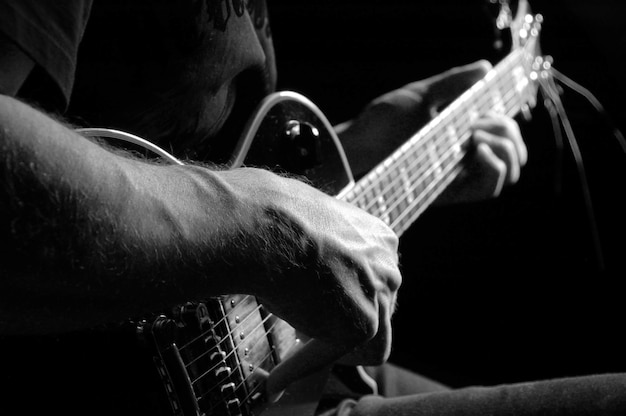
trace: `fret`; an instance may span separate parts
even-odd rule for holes
[[[372,178],[372,197],[374,202],[372,206],[374,210],[375,216],[381,217],[385,206],[385,200],[381,197],[382,190],[382,186],[380,181],[378,178],[378,174],[376,178]]]
[[[401,166],[399,175],[403,191],[405,196],[406,196],[406,200],[408,204],[412,203],[415,199],[415,190],[411,185],[411,181],[409,175],[405,166]]]
[[[374,215],[376,215],[377,211],[375,211],[375,208],[371,208],[377,205],[375,205],[375,204],[377,200],[376,192],[374,188],[370,187],[368,191],[365,194],[368,201],[366,208],[367,211]]]
[[[468,120],[467,125],[466,123],[466,128],[468,128],[470,124],[474,122],[479,119],[479,118],[484,111],[483,109],[479,109],[476,105],[472,105],[467,108],[465,114],[467,114]]]
[[[516,81],[515,86],[515,90],[521,95],[526,89],[530,81],[526,76],[524,68],[518,65],[511,71]]]
[[[344,200],[354,204],[363,210],[367,210],[367,207],[371,200],[367,191],[369,182],[366,176],[363,179],[356,183],[354,187],[345,195]]]
[[[365,210],[368,200],[367,196],[363,191],[363,185],[360,183],[358,183],[346,194],[344,199],[349,202],[350,202],[360,208]]]
[[[407,208],[408,210],[409,205],[409,201],[405,198],[398,198],[396,203],[394,205],[391,210],[391,220],[386,224],[390,225],[399,217],[401,216],[403,212],[405,212]]]
[[[376,201],[377,202],[378,212],[378,217],[386,223],[389,224],[390,222],[390,218],[387,211],[387,207],[386,202],[383,196],[384,195],[379,195]]]
[[[416,195],[415,200],[419,201],[421,197],[428,182],[424,180],[422,180],[421,175],[422,170],[427,168],[426,164],[421,163],[419,164],[415,164],[410,171],[410,176],[412,179],[413,183],[411,187],[413,190],[413,194]],[[412,206],[415,202],[410,202],[412,203],[408,206]]]
[[[388,204],[388,217],[385,221],[388,225],[392,223],[394,219],[401,214],[402,210],[406,208],[406,196],[403,190],[402,184],[398,182],[397,172],[395,171],[389,175],[390,180],[393,177],[393,180],[389,181],[388,188],[389,192],[387,196]]]
[[[427,147],[426,152],[430,166],[432,166],[433,172],[433,176],[439,175],[441,173],[440,156],[436,143],[429,143]]]
[[[359,206],[363,209],[367,210],[367,206],[371,203],[372,198],[371,195],[371,191],[367,190],[369,189],[370,181],[368,177],[364,177],[357,185],[361,188],[355,196],[357,197],[359,202]]]
[[[492,103],[492,107],[495,112],[502,114],[506,113],[506,108],[504,100],[502,95],[499,89],[495,89],[497,90],[491,92]]]
[[[445,136],[446,144],[446,149],[450,149],[454,153],[461,152],[461,146],[460,142],[461,138],[458,133],[458,131],[453,125],[449,125],[447,129],[447,135]]]

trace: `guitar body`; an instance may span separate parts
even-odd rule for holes
[[[290,91],[282,91],[270,95],[261,102],[247,124],[235,151],[231,167],[251,166],[264,167],[274,171],[303,176],[319,189],[336,196],[354,182],[349,165],[342,147],[332,127],[320,109],[304,96]]]

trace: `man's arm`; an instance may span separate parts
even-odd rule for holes
[[[116,154],[76,134],[73,130],[16,99],[0,95],[0,241],[2,245],[0,264],[0,322],[2,332],[45,332],[75,329],[149,312],[187,300],[225,293],[246,293],[258,296],[271,311],[308,335],[329,342],[338,357],[375,337],[375,349],[362,356],[366,363],[380,363],[388,357],[391,338],[390,320],[401,279],[397,262],[397,237],[382,221],[301,182],[256,169],[213,170],[198,166],[158,165]]]
[[[189,289],[203,287],[205,295],[227,293],[240,288],[237,274],[232,272],[229,279],[218,278],[219,268],[215,258],[225,255],[215,250],[231,251],[227,243],[236,244],[231,237],[252,229],[251,222],[263,220],[255,217],[254,208],[224,177],[238,173],[221,174],[197,167],[161,166],[117,155],[75,133],[64,125],[15,99],[0,96],[0,146],[2,177],[1,194],[3,260],[2,293],[8,298],[2,304],[6,312],[48,314],[54,318],[48,323],[43,315],[32,321],[59,328],[83,325],[113,318],[110,314],[130,314],[179,301],[190,295]]]

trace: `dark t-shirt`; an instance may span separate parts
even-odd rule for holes
[[[20,94],[52,111],[63,112],[70,121],[82,125],[123,129],[151,140],[181,155],[220,160],[231,149],[240,128],[260,99],[275,88],[276,80],[275,62],[267,9],[265,1],[221,0],[186,0],[173,2],[166,0],[58,0],[54,1],[24,0],[1,0],[0,5],[0,30],[17,43],[37,63],[37,69]]]

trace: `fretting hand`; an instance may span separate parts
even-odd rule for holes
[[[468,65],[454,68],[435,76],[409,84],[385,94],[372,101],[357,118],[336,127],[356,176],[366,172],[408,139],[436,115],[444,107],[485,76],[492,66],[486,61],[479,61]],[[501,114],[491,113],[482,116],[473,124],[473,147],[464,163],[467,169],[451,184],[437,200],[435,204],[478,201],[498,196],[505,185],[513,184],[519,179],[520,171],[527,161],[527,152],[518,124],[511,118]]]

